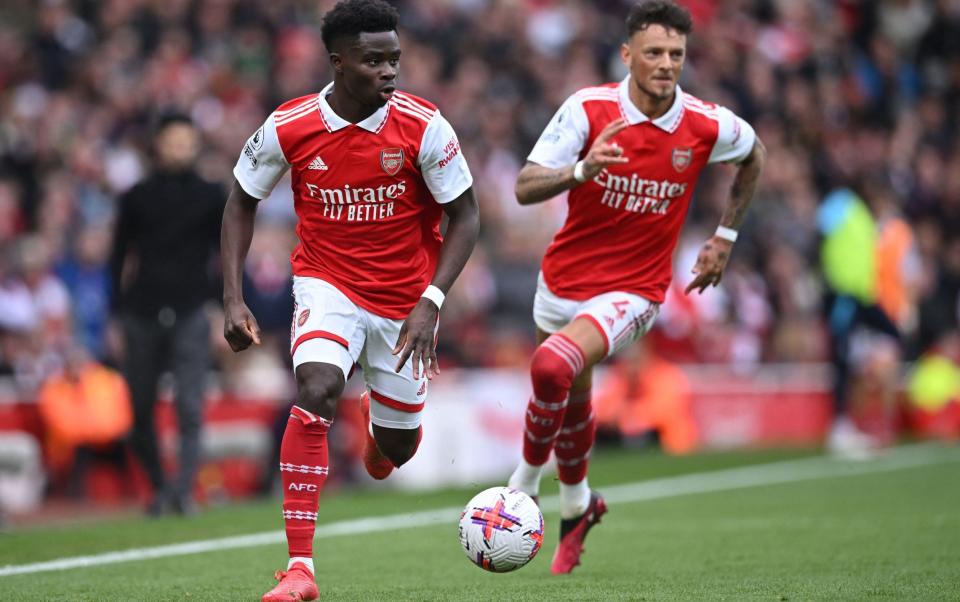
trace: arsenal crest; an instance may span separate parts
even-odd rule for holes
[[[297,322],[299,327],[303,326],[307,320],[310,314],[310,309],[304,309],[300,314]]]
[[[672,152],[672,165],[677,172],[682,172],[691,164],[693,155],[692,148],[687,147],[685,148],[674,148]]]
[[[386,173],[392,176],[399,172],[403,164],[404,157],[402,148],[388,148],[381,150],[380,159],[381,166]]]

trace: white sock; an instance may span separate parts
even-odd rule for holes
[[[584,514],[589,506],[591,497],[591,493],[586,477],[582,481],[576,484],[567,484],[560,482],[559,487],[560,515],[562,519],[572,519]]]
[[[302,563],[307,566],[311,573],[311,574],[315,574],[314,563],[312,558],[302,557],[290,557],[288,564],[288,570],[296,563]]]
[[[521,459],[517,467],[508,480],[508,487],[519,490],[531,496],[535,496],[539,494],[539,486],[543,465],[538,466],[532,465]]]

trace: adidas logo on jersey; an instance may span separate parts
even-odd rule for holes
[[[320,170],[325,171],[329,168],[318,154],[311,162],[308,167],[309,170]]]

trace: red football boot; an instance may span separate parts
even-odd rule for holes
[[[578,518],[561,520],[560,535],[560,542],[555,552],[550,571],[554,574],[569,574],[580,562],[580,557],[584,550],[583,543],[590,528],[600,522],[602,515],[608,511],[604,499],[597,493],[591,490],[591,498],[587,511]]]
[[[393,463],[380,451],[375,440],[370,433],[370,400],[368,391],[364,391],[360,398],[361,410],[364,419],[366,439],[364,454],[363,459],[366,470],[371,477],[378,480],[382,480],[388,477],[394,469]]]
[[[319,598],[319,592],[313,575],[305,564],[298,562],[286,571],[279,570],[275,572],[275,577],[279,582],[275,587],[261,597],[261,602],[290,602],[315,600]]]

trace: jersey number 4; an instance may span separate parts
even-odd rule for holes
[[[615,302],[611,302],[616,312],[616,319],[620,319],[624,317],[627,313],[624,308],[630,305],[630,301],[619,301]]]

